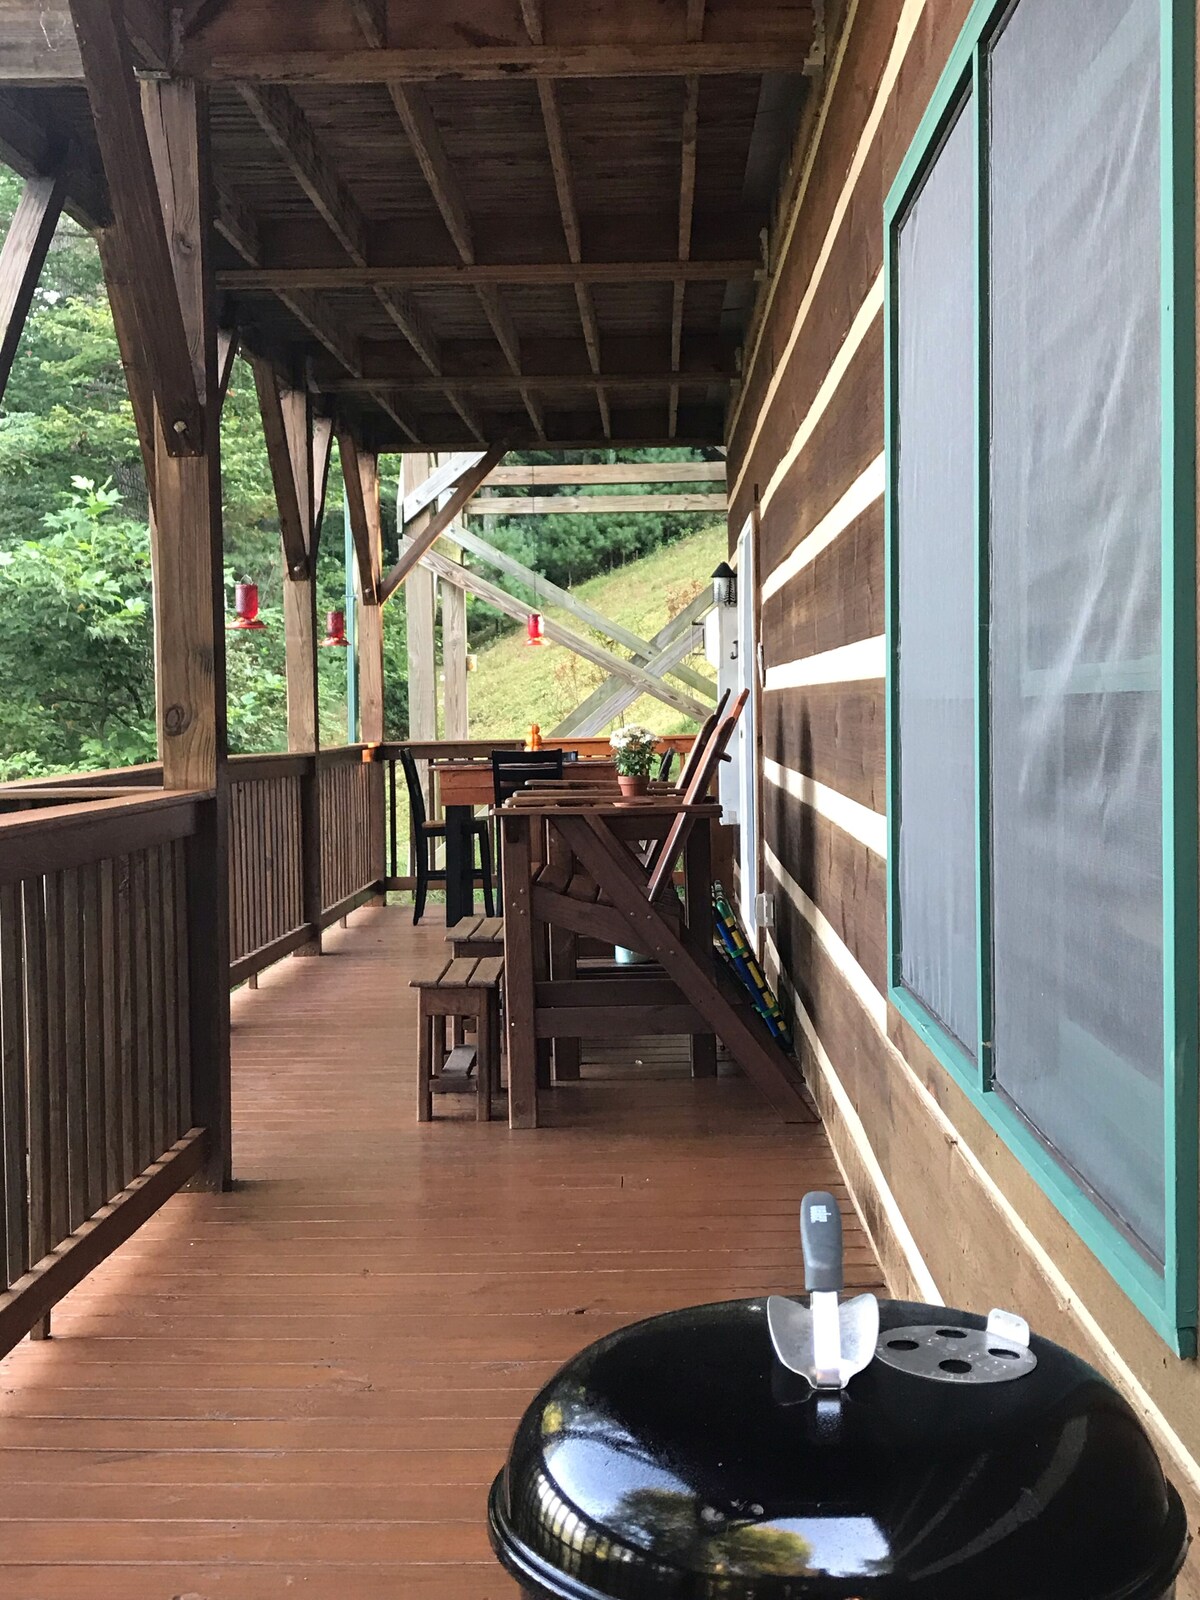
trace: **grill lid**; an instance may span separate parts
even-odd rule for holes
[[[560,1600],[914,1600],[1161,1600],[1182,1561],[1188,1543],[1185,1513],[1133,1411],[1094,1369],[1046,1339],[1031,1340],[1036,1364],[1020,1381],[953,1385],[875,1359],[840,1395],[822,1396],[775,1359],[763,1299],[697,1307],[632,1326],[592,1345],[566,1365],[529,1407],[490,1498],[490,1530],[498,1558],[532,1595]],[[942,1308],[882,1301],[881,1346],[890,1331],[922,1326],[985,1332],[985,1318]]]

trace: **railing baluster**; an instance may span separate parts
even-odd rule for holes
[[[22,883],[25,965],[25,1023],[28,1119],[29,1255],[31,1263],[39,1261],[55,1242],[52,1232],[49,1086],[50,1080],[48,1011],[50,992],[47,956],[45,880],[38,876]]]
[[[0,887],[0,1103],[3,1109],[4,1217],[7,1281],[11,1286],[29,1267],[27,1180],[25,1164],[26,1148],[26,1113],[23,924],[20,895],[17,885],[7,884]]]
[[[104,1192],[107,1199],[124,1187],[127,1175],[123,1157],[124,1085],[125,1058],[121,1047],[120,1018],[121,979],[117,929],[117,863],[109,859],[100,864],[100,926],[101,998],[103,1017],[104,1094]]]
[[[82,1003],[84,976],[83,947],[83,914],[79,868],[69,868],[62,874],[62,921],[64,960],[66,1111],[70,1229],[78,1227],[89,1216],[88,1193],[84,1011]]]

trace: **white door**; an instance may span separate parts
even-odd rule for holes
[[[753,566],[752,526],[749,519],[740,533],[734,558],[737,572],[737,606],[719,609],[711,614],[720,693],[728,689],[733,700],[745,689],[751,691],[729,748],[730,762],[722,763],[718,781],[724,821],[739,826],[739,892],[735,898],[733,883],[723,886],[737,908],[753,945],[757,932],[756,915],[758,818],[756,804],[756,773],[755,678],[757,655],[756,587]]]
[[[738,740],[734,763],[737,775],[739,838],[740,913],[753,949],[757,940],[756,914],[758,825],[757,804],[757,731],[755,719],[755,680],[757,656],[756,576],[754,570],[754,543],[750,521],[742,529],[738,542],[737,582],[738,638],[736,694],[748,689],[749,695],[738,725]]]

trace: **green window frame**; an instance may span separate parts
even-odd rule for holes
[[[885,501],[888,990],[890,1000],[1133,1303],[1177,1354],[1194,1358],[1197,1348],[1198,1150],[1198,879],[1196,574],[1195,187],[1195,0],[1159,0],[1161,86],[1160,113],[1162,599],[1161,644],[1163,860],[1164,1173],[1166,1244],[1161,1273],[1129,1240],[992,1086],[990,1061],[992,1029],[989,595],[990,567],[988,217],[988,46],[1014,9],[1014,0],[976,0],[885,202]],[[975,364],[974,531],[975,840],[979,1027],[974,1060],[901,980],[899,851],[899,612],[901,529],[898,525],[899,354],[898,249],[901,226],[957,115],[971,117],[974,159]]]

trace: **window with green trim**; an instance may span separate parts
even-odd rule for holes
[[[1165,1338],[1190,1354],[1196,1322],[1196,662],[1195,658],[1193,8],[1182,0],[980,0],[887,201],[888,667],[890,996]]]

